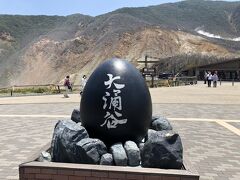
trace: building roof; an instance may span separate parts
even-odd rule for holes
[[[222,64],[229,63],[233,62],[240,61],[240,58],[233,58],[235,59],[224,60],[224,61],[212,63],[204,65],[198,66],[196,67],[201,68],[202,68],[210,66]]]

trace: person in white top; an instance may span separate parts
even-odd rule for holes
[[[207,76],[208,86],[209,87],[211,87],[212,75],[210,71],[209,71]]]
[[[81,95],[82,95],[84,88],[87,82],[87,76],[85,75],[84,74],[81,80],[82,91],[81,89],[80,94]]]

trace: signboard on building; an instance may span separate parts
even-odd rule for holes
[[[147,75],[154,76],[156,75],[156,68],[150,68],[144,67],[142,70],[142,74],[143,76]]]

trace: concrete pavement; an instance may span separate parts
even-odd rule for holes
[[[180,135],[182,139],[184,147],[184,156],[188,156],[194,166],[201,175],[201,180],[213,179],[216,180],[240,180],[240,139],[239,135],[240,129],[240,113],[239,109],[240,101],[240,85],[231,86],[231,82],[216,88],[208,88],[202,84],[194,86],[190,86],[167,88],[160,88],[150,89],[153,103],[153,114],[163,115],[169,118],[174,128]],[[55,123],[60,119],[68,119],[73,109],[79,107],[80,96],[76,94],[72,94],[68,99],[62,98],[62,95],[0,98],[0,120],[1,124],[0,129],[0,180],[11,179],[18,179],[18,165],[26,160],[34,151],[39,149],[48,142],[50,141]]]
[[[240,98],[239,94],[240,90],[240,83],[236,81],[233,87],[231,82],[222,82],[222,85],[216,88],[212,88],[214,87],[209,88],[201,82],[198,83],[200,84],[191,86],[169,87],[155,88],[151,88],[150,91],[152,98],[152,103],[157,104],[161,103],[186,104],[224,104],[222,105],[231,104],[240,104]],[[80,94],[69,94],[70,98],[64,98],[62,94],[60,95],[56,95],[33,96],[11,97],[6,97],[0,98],[0,104],[11,104],[42,103],[78,103],[80,100]]]

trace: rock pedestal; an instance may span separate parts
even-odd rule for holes
[[[104,142],[98,139],[89,138],[87,130],[79,123],[77,123],[72,120],[62,120],[57,123],[54,130],[51,147],[51,157],[48,157],[47,152],[40,154],[38,161],[51,161],[51,158],[53,162],[77,163],[88,164],[114,165],[119,166],[139,166],[141,161],[141,167],[172,169],[181,169],[183,162],[183,150],[181,140],[178,134],[170,130],[162,130],[165,129],[172,129],[172,127],[166,118],[162,117],[152,117],[151,128],[141,143],[136,144],[136,142],[128,140],[123,145],[121,142],[113,144],[109,149],[109,152]],[[79,119],[80,112],[73,110],[72,119]]]

